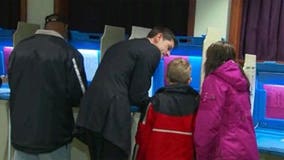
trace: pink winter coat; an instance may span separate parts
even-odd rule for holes
[[[196,160],[259,160],[255,134],[250,111],[250,105],[248,84],[238,65],[234,61],[230,60],[223,64],[205,78],[202,88],[200,104],[197,115],[194,136],[194,141],[196,149]]]

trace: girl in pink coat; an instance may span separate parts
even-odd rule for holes
[[[234,60],[236,56],[233,46],[225,42],[221,41],[212,44],[209,47],[206,54],[205,71],[205,78],[202,86],[201,97],[196,119],[194,137],[194,141],[196,149],[196,160],[259,160],[255,134],[250,110],[249,87],[249,83],[241,68]]]

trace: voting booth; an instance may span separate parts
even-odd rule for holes
[[[200,79],[201,61],[201,56],[194,56],[176,55],[172,55],[168,57],[163,57],[160,61],[159,65],[155,72],[153,77],[152,90],[152,95],[160,88],[165,86],[166,84],[166,78],[167,66],[169,62],[176,58],[182,58],[188,61],[191,65],[192,71],[192,76],[191,74],[192,79],[191,83],[189,85],[193,88],[198,91],[200,90]]]
[[[9,30],[0,28],[0,75],[4,75],[5,74],[4,63],[4,57],[3,48],[6,46],[12,46],[13,44],[13,35],[14,31],[13,30]]]
[[[166,85],[165,74],[166,76],[167,67],[168,63],[172,60],[176,58],[181,58],[185,59],[190,63],[192,70],[192,80],[190,84],[191,87],[198,91],[200,91],[201,70],[202,58],[203,42],[205,38],[205,36],[198,37],[184,36],[176,36],[176,37],[178,44],[171,52],[171,55],[168,57],[162,57],[158,66],[153,76],[152,88],[151,92],[152,96],[160,87],[162,87]]]
[[[284,157],[284,64],[273,62],[258,62],[256,65],[256,78],[254,110],[253,116],[254,120],[256,135],[258,147],[261,152],[269,152],[273,154],[280,155]]]
[[[69,31],[69,43],[73,46],[78,49],[87,49],[96,50],[100,50],[100,40],[102,36],[102,33],[87,33],[74,30],[70,30],[72,31]]]

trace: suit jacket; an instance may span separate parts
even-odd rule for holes
[[[136,39],[119,42],[110,47],[106,52],[98,68],[90,86],[87,91],[82,100],[81,106],[77,122],[77,126],[82,127],[95,132],[101,133],[103,137],[119,147],[127,153],[130,153],[130,122],[131,124],[130,106],[133,105],[141,107],[146,107],[149,101],[148,93],[151,83],[151,78],[160,60],[161,54],[157,47],[150,43],[149,39],[143,38],[145,39]]]

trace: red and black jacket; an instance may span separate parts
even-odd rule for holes
[[[177,84],[162,88],[158,90],[148,106],[147,110],[144,117],[141,121],[138,126],[138,130],[136,136],[136,141],[138,149],[136,159],[139,160],[161,160],[159,159],[168,160],[176,159],[183,160],[183,159],[188,160],[193,159],[194,155],[193,139],[194,121],[199,101],[199,94],[193,89],[190,86],[182,84]]]

